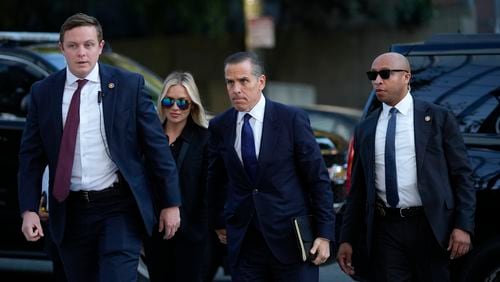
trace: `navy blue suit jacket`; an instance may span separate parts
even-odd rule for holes
[[[473,234],[474,228],[475,196],[472,181],[472,171],[468,162],[467,153],[463,140],[454,116],[449,110],[434,104],[414,99],[414,122],[417,177],[417,185],[427,219],[437,240],[442,247],[446,249],[448,245],[450,235],[453,228],[458,228]],[[374,166],[375,162],[375,132],[381,109],[371,114],[362,122],[358,125],[355,131],[355,151],[351,190],[343,220],[340,242],[355,243],[361,231],[365,230],[368,253],[371,248],[372,232],[374,219],[376,195]]]
[[[150,235],[156,220],[150,183],[151,179],[147,177],[144,161],[148,162],[152,174],[159,187],[160,203],[161,207],[180,206],[180,196],[176,166],[153,105],[144,88],[144,78],[138,74],[128,72],[100,63],[99,72],[101,82],[103,110],[103,124],[110,153],[113,160],[132,190],[144,222],[146,230]],[[25,128],[22,138],[19,159],[19,195],[20,211],[38,211],[41,188],[41,181],[44,168],[48,163],[50,174],[49,182],[50,208],[50,225],[55,243],[62,242],[66,218],[66,202],[59,203],[52,195],[52,190],[63,129],[62,114],[62,100],[66,75],[66,68],[33,85],[30,95],[30,105]],[[96,107],[98,106],[96,92]]]
[[[214,204],[211,208],[215,215],[222,215],[215,219],[215,228],[226,228],[228,239],[228,260],[234,265],[237,261],[242,241],[253,216],[257,216],[264,239],[276,258],[283,263],[299,263],[299,252],[292,229],[291,221],[293,217],[310,214],[314,215],[317,236],[333,240],[334,224],[333,198],[328,173],[311,129],[307,115],[301,110],[280,104],[266,98],[266,103],[260,151],[258,161],[258,176],[254,183],[249,179],[234,147],[236,135],[236,126],[237,110],[231,109],[212,119],[210,123],[208,187],[210,195],[209,205]]]

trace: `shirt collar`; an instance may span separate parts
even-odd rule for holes
[[[243,118],[246,113],[249,113],[252,117],[258,121],[263,122],[266,101],[263,94],[261,92],[260,98],[257,104],[248,112],[238,112],[238,119],[237,117],[238,122],[242,122]]]
[[[403,99],[394,106],[398,111],[400,113],[404,115],[405,115],[409,114],[411,109],[412,109],[413,104],[413,100],[412,96],[409,91],[407,93]],[[389,112],[392,107],[384,103],[383,104],[383,116],[385,117],[389,116]]]
[[[100,83],[99,70],[99,65],[97,62],[96,64],[92,70],[85,78],[86,79],[89,81],[97,83]],[[75,83],[76,81],[80,79],[70,72],[69,68],[66,68],[66,81],[67,85],[71,85]]]

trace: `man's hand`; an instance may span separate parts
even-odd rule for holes
[[[216,233],[220,242],[224,244],[227,244],[227,240],[226,229],[219,229],[215,230]]]
[[[458,258],[464,255],[469,251],[471,247],[471,243],[470,234],[460,229],[456,228],[451,233],[447,251],[451,251],[450,255],[450,259],[453,259]]]
[[[44,236],[43,230],[40,221],[40,219],[37,213],[29,211],[25,211],[22,216],[23,218],[22,228],[22,232],[24,235],[27,241],[36,241],[40,239],[40,238]]]
[[[310,250],[310,254],[315,256],[314,261],[313,259],[312,263],[319,266],[319,265],[325,263],[326,261],[330,256],[330,246],[329,248],[330,241],[324,238],[319,237],[314,240],[312,248]]]
[[[165,234],[162,239],[170,239],[173,237],[180,226],[180,212],[179,207],[170,207],[161,210],[159,221],[159,232],[163,232],[163,230],[165,230]]]
[[[354,268],[352,265],[352,254],[353,252],[352,247],[349,243],[343,242],[339,247],[339,249],[337,255],[337,260],[342,271],[348,275],[354,275],[355,273]]]

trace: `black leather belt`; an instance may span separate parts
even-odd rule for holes
[[[395,208],[385,207],[378,205],[376,207],[376,212],[378,216],[383,217],[400,217],[398,218],[412,217],[424,214],[424,210],[422,206],[403,208]]]
[[[87,202],[87,203],[105,200],[110,198],[127,194],[129,190],[122,188],[117,182],[111,186],[102,190],[94,191],[70,191],[69,199],[76,201],[83,202]]]

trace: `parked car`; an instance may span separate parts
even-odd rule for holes
[[[435,36],[422,43],[404,44],[396,44],[391,47],[391,51],[400,53],[407,57],[410,62],[412,71],[411,92],[415,98],[422,99],[448,108],[455,114],[467,148],[469,158],[473,171],[474,186],[476,190],[477,202],[475,218],[476,222],[475,233],[472,239],[473,251],[452,263],[452,277],[454,281],[500,281],[500,226],[495,219],[500,213],[500,34],[479,34],[473,35],[449,34]],[[381,105],[372,90],[363,112],[363,119]],[[352,163],[352,156],[349,160],[349,167]]]
[[[357,109],[351,108],[327,105],[309,105],[300,107],[307,112],[317,141],[329,172],[332,184],[332,189],[334,193],[334,208],[337,214],[341,214],[346,195],[346,188],[345,184],[346,180],[347,162],[346,154],[347,154],[349,141],[353,134],[354,128],[361,118],[362,111]],[[339,215],[337,220],[340,223]]]
[[[59,33],[52,33],[0,32],[0,153],[2,157],[0,161],[0,223],[2,227],[2,240],[0,240],[0,258],[7,258],[13,261],[17,261],[24,271],[29,270],[32,266],[36,271],[49,272],[53,270],[45,253],[43,240],[34,243],[26,241],[20,230],[22,220],[19,214],[17,186],[18,154],[22,132],[26,120],[28,95],[32,84],[65,67],[66,62],[58,47]],[[163,84],[161,79],[155,74],[131,59],[114,52],[106,45],[98,61],[141,74],[145,77],[145,88],[155,102],[162,89]],[[147,280],[148,275],[143,256],[141,257],[138,272],[141,281]],[[21,263],[29,259],[30,263]]]

